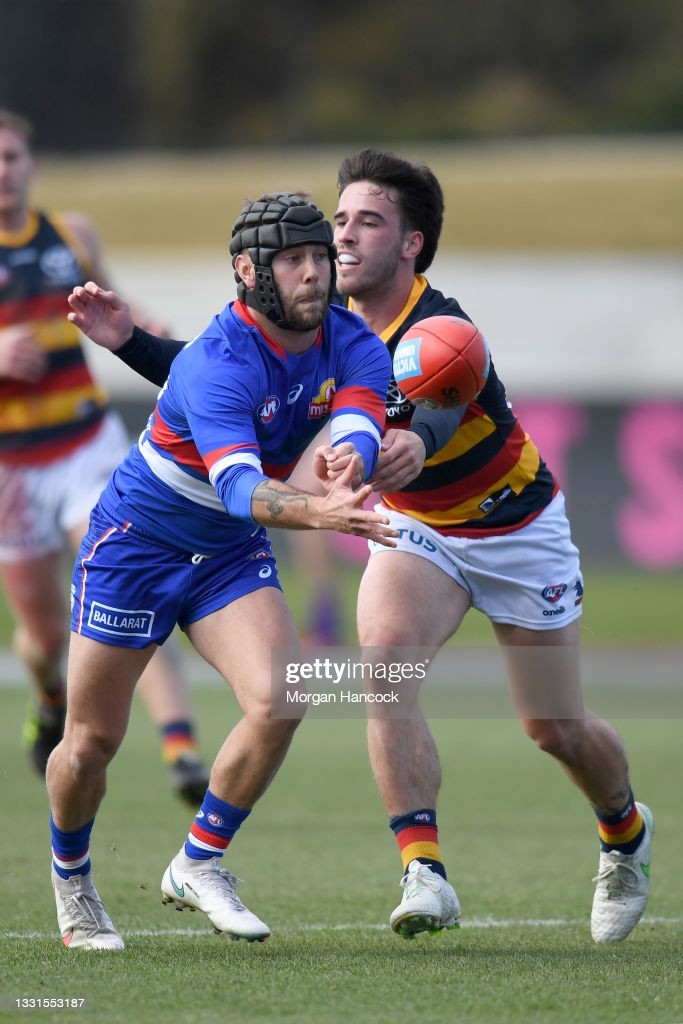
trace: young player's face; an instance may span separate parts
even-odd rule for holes
[[[337,286],[342,293],[354,298],[366,295],[390,285],[399,267],[405,237],[400,210],[395,193],[368,181],[349,184],[341,194],[334,219],[335,229],[334,239],[338,249],[337,264]]]
[[[32,157],[23,139],[10,128],[0,128],[0,214],[23,213],[26,205],[30,183],[33,175],[34,165]]]
[[[332,271],[328,249],[325,245],[308,244],[293,247],[277,253],[272,262],[273,277],[288,328],[299,331],[306,331],[318,328],[328,311],[331,297],[331,281]]]

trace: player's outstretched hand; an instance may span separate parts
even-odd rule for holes
[[[67,298],[72,311],[67,314],[67,319],[77,327],[96,344],[111,351],[116,351],[130,338],[135,325],[130,308],[115,292],[102,289],[90,280],[83,286],[77,286]]]
[[[340,532],[360,536],[388,547],[395,547],[398,534],[390,525],[389,517],[362,507],[365,501],[372,493],[372,488],[369,484],[358,486],[354,483],[360,478],[362,470],[362,459],[357,453],[352,455],[345,470],[335,479],[328,483],[326,496],[321,499],[321,510],[323,514],[323,528],[334,529]]]

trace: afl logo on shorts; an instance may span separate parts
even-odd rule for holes
[[[567,585],[563,583],[559,584],[546,586],[542,592],[542,597],[547,601],[551,603],[555,603],[559,601],[565,593],[567,589]]]
[[[262,423],[267,423],[272,422],[279,408],[279,399],[275,396],[269,396],[261,405],[258,409],[257,414]]]
[[[260,549],[250,554],[249,558],[253,560],[258,560],[272,557],[272,553],[271,549]]]

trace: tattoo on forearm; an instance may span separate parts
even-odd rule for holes
[[[261,502],[265,505],[269,515],[276,519],[283,515],[286,505],[299,503],[304,509],[308,509],[308,495],[298,492],[284,491],[280,490],[271,483],[264,482],[258,485],[254,491],[253,500]]]

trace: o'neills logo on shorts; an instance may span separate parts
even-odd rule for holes
[[[93,601],[88,618],[88,625],[93,629],[105,633],[114,635],[150,637],[155,614],[153,611],[137,609],[133,610],[117,608],[104,605]]]

